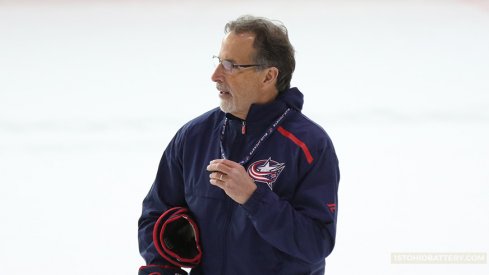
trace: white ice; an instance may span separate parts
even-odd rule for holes
[[[0,0],[0,274],[18,275],[29,274],[135,274],[143,261],[137,251],[137,224],[142,200],[151,186],[162,151],[181,124],[218,105],[217,93],[211,80],[212,56],[219,50],[224,24],[242,14],[252,14],[281,20],[288,27],[291,40],[296,49],[297,67],[293,82],[305,95],[304,113],[323,126],[334,140],[342,171],[336,248],[327,260],[326,274],[475,274],[488,274],[488,264],[391,264],[391,254],[398,252],[480,252],[489,252],[489,8],[489,2],[481,0],[413,1],[131,1],[46,1]]]

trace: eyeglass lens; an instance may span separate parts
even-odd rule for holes
[[[218,57],[217,56],[213,56],[213,60],[214,66],[217,68],[221,63],[226,71],[232,71],[233,67],[233,66],[232,62],[226,60],[222,60]]]

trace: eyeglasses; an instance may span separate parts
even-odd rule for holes
[[[266,64],[235,64],[230,61],[226,60],[221,60],[221,58],[217,56],[213,56],[213,59],[215,67],[219,66],[221,64],[226,72],[231,73],[232,73],[234,69],[238,69],[245,68],[260,66],[264,66]]]

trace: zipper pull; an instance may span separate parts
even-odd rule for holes
[[[242,128],[241,129],[242,135],[245,135],[246,133],[246,122],[244,121],[242,121]]]

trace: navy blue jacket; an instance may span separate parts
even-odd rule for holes
[[[199,267],[192,269],[191,274],[324,274],[326,258],[334,248],[338,205],[337,195],[339,180],[338,162],[332,142],[324,130],[301,113],[304,97],[296,87],[283,92],[271,103],[263,105],[252,105],[245,122],[216,108],[190,121],[179,130],[163,154],[154,183],[143,202],[143,211],[139,223],[139,245],[141,254],[148,264],[168,265],[158,254],[152,242],[152,232],[155,221],[164,211],[173,206],[188,207],[193,214],[199,227],[203,254],[202,262]],[[211,160],[220,158],[220,140],[224,119],[228,116],[228,124],[223,141],[223,146],[230,159],[237,162],[241,161],[268,129],[289,107],[288,114],[268,139],[260,145],[252,159],[244,165],[258,187],[248,201],[242,205],[237,204],[220,189],[209,183],[209,172],[205,169]]]

